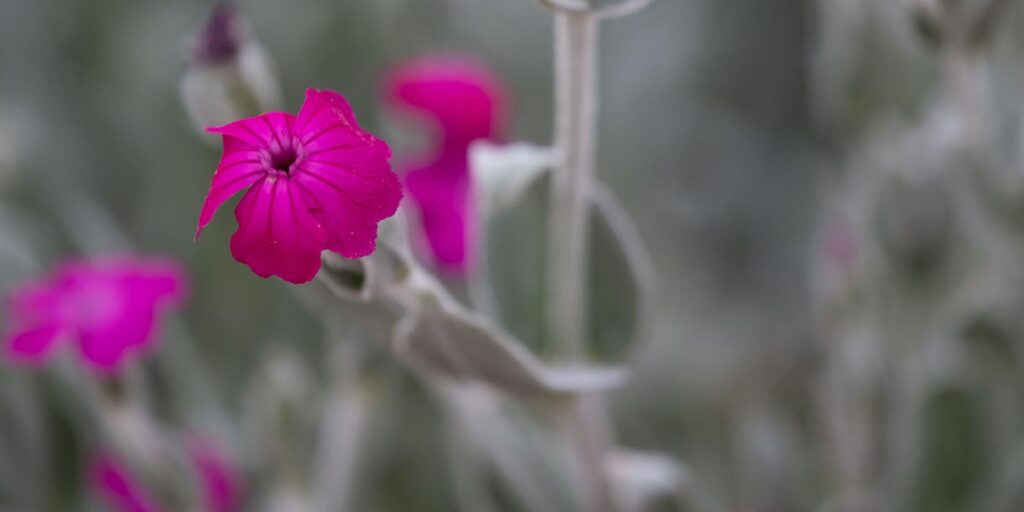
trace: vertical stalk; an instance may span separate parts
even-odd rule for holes
[[[593,177],[597,108],[596,59],[597,21],[593,13],[586,11],[566,11],[555,9],[555,147],[558,154],[558,161],[552,177],[549,216],[547,253],[547,332],[549,340],[555,344],[561,357],[573,360],[583,358],[587,330],[586,305],[587,245],[590,212],[588,197]]]
[[[360,449],[368,432],[371,401],[367,391],[360,389],[360,383],[349,383],[353,389],[340,390],[332,403],[328,404],[322,426],[319,457],[316,474],[316,511],[344,510],[353,507],[360,459],[363,453]]]
[[[973,151],[991,151],[994,137],[995,121],[993,117],[994,100],[992,96],[989,54],[981,52],[971,52],[964,49],[952,49],[945,57],[944,65],[946,86],[950,89],[957,115],[962,117],[966,126],[967,148]]]
[[[611,435],[604,403],[599,396],[577,396],[565,405],[564,414],[568,433],[572,438],[587,486],[588,510],[592,512],[616,512],[618,508],[616,504],[614,492],[605,466],[605,462]]]
[[[555,49],[555,126],[554,143],[558,158],[552,178],[549,211],[546,284],[547,298],[546,326],[548,338],[557,349],[559,356],[569,361],[579,361],[585,358],[588,334],[587,301],[588,239],[590,223],[590,194],[594,172],[597,117],[597,46],[598,20],[593,11],[554,9]],[[587,485],[588,509],[594,512],[614,512],[617,508],[604,463],[609,442],[608,418],[600,398],[595,396],[579,396],[567,403],[564,409],[566,428],[575,446]]]

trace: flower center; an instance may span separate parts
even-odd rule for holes
[[[270,163],[272,168],[281,171],[289,174],[291,166],[296,162],[298,156],[296,150],[291,146],[285,146],[271,153],[271,161]]]
[[[81,328],[94,328],[108,325],[117,320],[119,315],[125,314],[126,308],[126,298],[122,290],[118,289],[114,283],[99,279],[87,279],[77,284],[73,289],[68,291],[60,306],[60,315],[65,321],[70,322]]]

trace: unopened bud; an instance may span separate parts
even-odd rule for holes
[[[208,138],[213,139],[205,131],[207,127],[222,125],[241,118],[254,116],[264,112],[278,109],[281,103],[279,86],[269,57],[261,46],[249,34],[249,30],[232,5],[222,4],[214,9],[204,27],[195,37],[191,46],[191,63],[181,83],[181,93],[184,106],[195,127]]]
[[[243,34],[242,27],[235,8],[229,4],[220,4],[214,10],[202,31],[197,35],[193,45],[192,56],[195,61],[210,65],[222,64],[234,60],[239,52]]]

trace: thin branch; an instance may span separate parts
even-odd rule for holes
[[[555,10],[555,130],[554,145],[559,158],[552,175],[548,218],[546,284],[547,311],[546,320],[547,335],[564,358],[578,361],[584,359],[589,338],[587,273],[591,207],[591,192],[595,169],[598,98],[597,48],[599,21],[591,10],[579,11]],[[592,512],[616,512],[617,505],[605,462],[609,446],[610,422],[597,396],[579,396],[567,403],[563,409],[567,431],[575,445],[580,464],[584,472],[589,500],[588,509]]]

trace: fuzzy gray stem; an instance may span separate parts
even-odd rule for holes
[[[587,337],[587,253],[590,222],[590,196],[594,173],[597,114],[597,47],[598,19],[591,10],[575,11],[555,10],[555,143],[558,159],[552,178],[549,212],[547,276],[547,335],[558,349],[560,356],[571,361],[584,359]],[[617,508],[604,463],[608,446],[608,420],[598,397],[580,396],[564,407],[567,429],[574,442],[586,480],[589,510],[593,512],[614,512]]]
[[[597,396],[577,396],[563,408],[569,433],[573,441],[587,482],[588,502],[588,510],[595,512],[614,512],[618,509],[611,481],[608,476],[605,463],[611,434],[608,427],[608,420],[603,401]]]
[[[547,291],[547,330],[549,339],[557,346],[562,357],[579,360],[584,354],[587,321],[586,308],[587,242],[590,220],[589,193],[593,177],[597,113],[596,60],[597,21],[591,12],[555,11],[555,79],[556,95],[555,146],[558,153],[558,162],[552,177],[548,232]]]
[[[341,392],[336,403],[329,406],[324,423],[324,438],[321,442],[321,458],[317,473],[318,480],[317,485],[318,510],[325,512],[333,510],[348,509],[354,505],[354,493],[362,445],[366,436],[369,420],[370,399],[363,390],[356,388]]]

